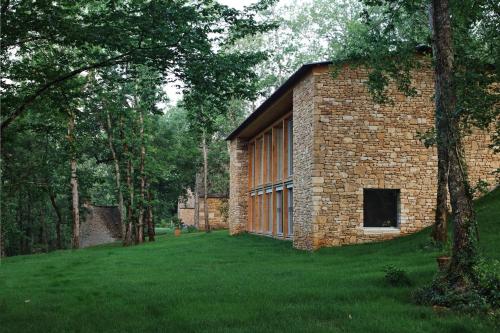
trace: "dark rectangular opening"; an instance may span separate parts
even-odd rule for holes
[[[399,198],[400,190],[396,189],[364,189],[364,227],[398,227]]]

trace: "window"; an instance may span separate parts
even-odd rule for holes
[[[272,161],[272,135],[270,132],[265,135],[266,149],[266,183],[270,183],[272,180],[272,167],[271,169]]]
[[[397,227],[398,225],[399,205],[400,191],[392,189],[364,189],[363,195],[364,199],[364,227]]]
[[[252,148],[251,146],[252,152],[252,187],[255,187],[256,184],[255,179],[256,174],[255,170],[256,166],[256,149],[255,144],[252,144]]]
[[[276,127],[275,130],[276,136],[277,154],[276,159],[277,157],[277,164],[276,162],[277,171],[276,176],[277,174],[277,180],[281,180],[283,176],[283,131],[282,127]]]
[[[265,218],[264,203],[264,195],[262,194],[260,195],[259,196],[259,229],[258,231],[262,233],[264,229]]]
[[[267,192],[266,198],[267,202],[268,214],[268,226],[267,224],[268,229],[267,230],[269,234],[272,234],[273,228],[273,211],[272,196],[272,192],[268,193]]]
[[[259,140],[260,144],[259,142],[260,154],[259,152],[260,157],[260,161],[259,170],[260,170],[259,177],[259,184],[262,184],[264,179],[264,156],[265,158],[264,151],[264,137],[263,137]]]
[[[288,235],[293,235],[293,190],[292,188],[288,188]]]
[[[283,234],[283,197],[282,193],[283,194],[281,190],[280,190],[276,192],[276,212],[277,232],[279,235]]]
[[[293,120],[289,120],[287,123],[287,152],[288,150],[287,158],[287,162],[288,176],[294,175],[293,174]]]

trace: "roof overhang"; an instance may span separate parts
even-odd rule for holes
[[[279,118],[283,115],[292,110],[293,104],[293,87],[316,66],[327,66],[333,63],[329,61],[322,62],[304,64],[289,78],[270,96],[251,114],[231,133],[227,136],[226,140],[231,140],[237,137],[241,137],[248,138],[252,137],[267,126],[274,120]]]

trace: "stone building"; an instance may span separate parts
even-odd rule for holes
[[[228,197],[222,194],[209,194],[207,199],[208,205],[208,212],[209,222],[211,229],[228,229],[228,219],[227,215],[228,205]],[[178,203],[178,218],[186,225],[191,226],[195,226],[195,196],[189,189],[186,198],[179,198]],[[204,212],[204,195],[199,195],[199,229],[204,230],[205,227],[204,222],[205,213]]]
[[[343,65],[333,77],[329,62],[305,64],[280,87],[236,129],[227,137],[230,142],[230,175],[229,228],[231,234],[246,232],[293,240],[294,248],[312,250],[321,247],[384,240],[412,233],[433,224],[434,217],[437,170],[437,156],[435,148],[426,148],[418,138],[418,133],[432,128],[434,121],[434,84],[433,71],[426,65],[413,75],[417,96],[407,97],[393,86],[389,86],[389,93],[394,101],[394,105],[379,105],[374,102],[366,86],[369,71],[365,68]],[[470,179],[473,183],[481,179],[495,185],[495,176],[491,173],[500,167],[500,155],[494,155],[488,147],[490,140],[488,133],[475,130],[465,140]]]

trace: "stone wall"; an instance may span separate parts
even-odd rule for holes
[[[380,105],[373,102],[365,83],[369,74],[366,69],[345,66],[334,80],[326,66],[314,73],[314,125],[314,141],[312,190],[313,194],[313,230],[318,241],[314,243],[314,248],[387,239],[415,232],[433,223],[434,216],[437,170],[437,156],[435,148],[426,149],[417,137],[417,133],[426,131],[434,125],[434,103],[432,99],[434,92],[433,72],[428,68],[423,68],[413,76],[418,95],[408,98],[391,86],[390,94],[394,100],[394,105]],[[399,229],[363,228],[363,188],[400,189],[400,214]],[[490,173],[500,166],[500,156],[494,156],[488,148],[489,138],[486,132],[474,131],[473,135],[465,140],[472,184],[481,178],[494,183],[494,176]]]
[[[207,199],[208,203],[208,218],[211,229],[223,229],[228,228],[228,217],[223,215],[224,206],[226,206],[228,199],[224,198],[212,198],[210,197]],[[199,200],[200,205],[199,220],[200,225],[198,229],[205,230],[205,226],[204,202],[205,202],[204,198],[200,198]]]
[[[314,237],[316,231],[312,222],[314,218],[312,206],[313,199],[312,184],[313,176],[318,175],[313,170],[313,140],[315,128],[314,116],[313,113],[315,109],[314,86],[314,75],[307,75],[293,90],[293,132],[294,152],[293,156],[294,172],[293,177],[294,191],[293,206],[294,210],[293,243],[296,248],[311,250],[316,247]]]
[[[245,231],[247,222],[248,212],[248,158],[247,145],[246,141],[239,138],[236,138],[230,141],[230,185],[229,208],[229,219],[228,221],[230,234],[232,235],[240,233]]]
[[[101,244],[111,243],[121,239],[120,216],[118,207],[114,206],[103,206],[85,205],[86,213],[85,218],[80,227],[80,247],[84,248]]]
[[[222,195],[216,195],[212,194],[208,196],[208,207],[209,223],[212,229],[221,229],[228,228],[228,220],[227,211],[228,199]],[[195,196],[189,189],[185,198],[180,198],[178,201],[178,209],[177,214],[179,219],[186,225],[191,226],[195,226]],[[199,229],[204,230],[205,227],[204,222],[204,197],[202,194],[199,198]]]

